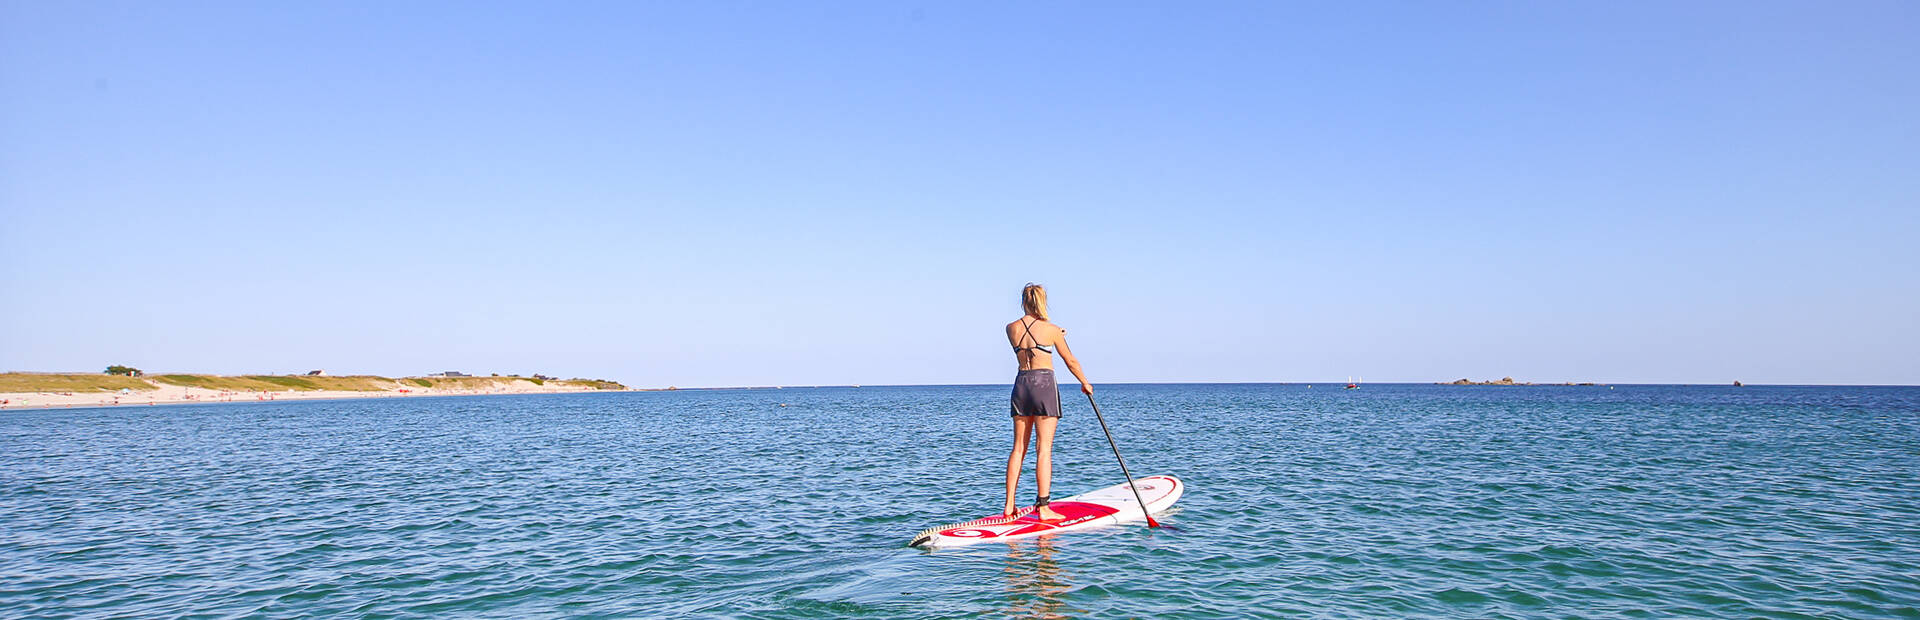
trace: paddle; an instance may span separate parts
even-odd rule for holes
[[[1136,498],[1150,527],[1155,528],[1161,527],[1151,515],[1146,504],[1140,495],[1127,468],[1110,431],[1100,411],[1091,394],[1085,394],[1113,450],[1129,486]]]

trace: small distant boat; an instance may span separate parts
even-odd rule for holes
[[[1358,382],[1354,381],[1353,377],[1349,377],[1349,381],[1344,388],[1350,390],[1359,389],[1360,386]]]

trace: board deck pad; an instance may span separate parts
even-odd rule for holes
[[[1048,506],[1060,516],[1056,519],[1044,519],[1031,507],[1024,507],[1012,517],[993,516],[966,522],[930,528],[915,536],[909,546],[934,547],[951,547],[995,540],[1011,540],[1113,524],[1145,521],[1144,516],[1133,493],[1125,482],[1113,486],[1051,502]],[[1146,502],[1148,511],[1157,514],[1169,509],[1184,491],[1184,484],[1172,476],[1150,476],[1134,480],[1141,499]]]

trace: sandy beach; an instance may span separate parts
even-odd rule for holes
[[[403,385],[396,382],[391,389],[350,391],[338,390],[224,390],[166,384],[155,381],[146,381],[155,389],[100,392],[20,392],[0,393],[0,410],[127,406],[148,406],[218,402],[235,402],[361,398],[563,393],[605,391],[578,385],[564,385],[548,382],[544,385],[523,379],[500,378],[494,381],[471,387],[424,387]]]

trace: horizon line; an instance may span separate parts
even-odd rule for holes
[[[1619,383],[1589,382],[1570,385],[1566,382],[1517,382],[1513,384],[1455,384],[1445,381],[1433,382],[1383,381],[1379,382],[1362,382],[1358,385],[1440,385],[1458,387],[1590,387],[1615,386],[1665,387],[1920,387],[1920,384],[1830,383],[1742,383],[1738,386],[1731,383],[1657,383],[1623,382]],[[807,384],[698,386],[632,387],[631,391],[733,390],[913,387],[990,387],[1011,385],[1007,383],[911,383],[907,384]],[[1347,383],[1341,380],[1328,381],[1126,381],[1106,382],[1098,385],[1338,385]]]
[[[669,385],[654,387],[641,387],[616,379],[571,378],[562,380],[609,380],[626,385],[629,391],[721,390],[750,389],[894,387],[968,387],[1010,385],[1004,382],[976,383],[871,383],[714,385],[690,386]],[[1466,384],[1459,387],[1554,387],[1639,386],[1733,386],[1734,382],[1681,382],[1517,381],[1513,384]],[[1120,381],[1104,382],[1097,385],[1294,385],[1343,384],[1348,381],[1336,379],[1326,381],[1304,380],[1270,381]],[[1738,382],[1745,387],[1920,387],[1920,383],[1912,384],[1884,383],[1760,383]],[[141,377],[171,374],[190,374],[232,377],[245,376],[309,376],[304,373],[244,373],[234,374],[170,371],[142,371]],[[79,375],[106,374],[98,371],[64,371],[4,370],[0,374]],[[1358,381],[1358,385],[1450,385],[1453,381]],[[354,373],[342,374],[328,373],[330,377],[368,376],[398,379],[430,377],[426,375],[392,376]],[[528,378],[527,376],[495,375],[468,375],[467,378],[486,379]]]

